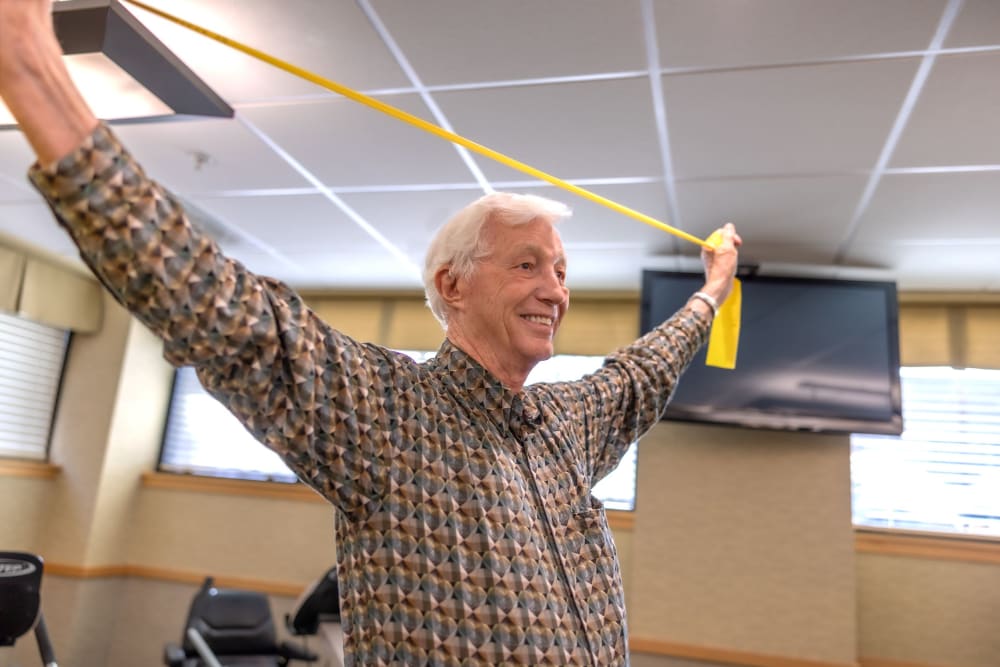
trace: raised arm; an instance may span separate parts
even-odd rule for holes
[[[63,62],[61,49],[54,33],[50,0],[0,0],[0,93],[33,148],[40,163],[47,164],[56,161],[78,146],[93,130],[98,122],[71,79]]]
[[[584,382],[569,384],[567,409],[580,410],[580,424],[586,444],[587,468],[594,483],[615,467],[629,445],[641,436],[659,420],[681,376],[697,352],[707,340],[712,318],[712,309],[703,299],[691,298],[687,304],[669,319],[633,343],[609,356],[601,369]],[[720,230],[722,241],[715,250],[702,252],[706,281],[699,291],[721,306],[732,291],[741,240],[732,224],[727,224]]]
[[[164,342],[164,355],[173,365],[194,365],[203,384],[263,443],[277,452],[298,475],[347,513],[364,512],[376,505],[385,488],[387,437],[370,437],[369,431],[384,435],[392,411],[376,408],[384,393],[393,392],[399,363],[374,347],[358,343],[319,320],[290,288],[274,280],[257,276],[223,254],[212,240],[190,225],[180,203],[147,175],[106,126],[100,124],[84,103],[65,70],[52,29],[48,0],[0,0],[0,89],[39,157],[29,176],[78,246],[82,258],[111,293]]]

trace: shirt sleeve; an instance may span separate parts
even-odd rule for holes
[[[659,421],[684,371],[707,340],[711,324],[709,317],[686,305],[666,321],[636,341],[607,357],[601,369],[579,382],[571,384],[577,393],[575,400],[580,417],[578,427],[583,430],[584,455],[593,486],[616,467],[630,444],[636,441]]]
[[[82,258],[109,291],[164,342],[164,357],[174,365],[193,365],[206,388],[242,421],[254,436],[278,453],[299,477],[347,512],[363,511],[377,503],[384,486],[385,439],[371,436],[388,417],[379,398],[394,380],[393,358],[374,346],[361,345],[320,321],[291,289],[277,281],[256,276],[239,263],[225,257],[213,241],[190,224],[180,203],[148,177],[105,125],[101,125],[75,151],[53,165],[33,165],[29,177],[78,246]]]

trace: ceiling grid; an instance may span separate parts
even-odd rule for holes
[[[734,221],[744,239],[743,258],[767,272],[896,280],[902,290],[999,291],[1000,282],[1000,5],[996,0],[699,0],[619,0],[615,2],[451,0],[149,0],[151,4],[363,92],[514,158],[703,238],[724,221]],[[642,268],[696,267],[698,248],[675,238],[462,149],[223,47],[141,10],[129,10],[237,112],[237,118],[115,125],[115,130],[155,178],[238,240],[233,252],[253,269],[304,289],[416,289],[424,251],[435,229],[462,206],[490,189],[532,192],[568,202],[575,216],[560,228],[570,258],[569,283],[575,290],[637,290]],[[0,233],[74,259],[76,251],[24,183],[32,152],[18,131],[0,131]]]

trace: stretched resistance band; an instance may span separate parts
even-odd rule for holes
[[[721,234],[714,234],[705,241],[649,216],[530,166],[362,93],[207,29],[137,0],[124,1],[289,73],[315,84],[491,159],[651,226],[712,251],[722,243]],[[741,295],[739,280],[735,280],[733,292],[719,309],[712,326],[706,361],[708,365],[731,369],[735,367],[740,323]]]

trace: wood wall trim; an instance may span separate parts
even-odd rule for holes
[[[45,562],[45,570],[48,575],[79,579],[94,579],[116,577],[124,577],[197,586],[201,584],[206,576],[214,576],[216,585],[221,587],[251,590],[271,595],[296,598],[309,586],[292,582],[284,582],[149,566],[124,564],[92,566],[52,562]],[[632,636],[629,642],[629,648],[632,652],[700,660],[742,667],[940,667],[935,665],[894,660],[872,657],[861,657],[857,663],[838,663],[687,644]]]
[[[252,578],[173,569],[150,566],[123,564],[91,566],[64,563],[46,562],[44,568],[46,574],[63,577],[81,579],[95,579],[115,577],[137,578],[164,582],[199,585],[203,582],[206,576],[213,576],[218,587],[247,589],[272,595],[290,597],[297,597],[307,588],[308,584],[267,580]]]
[[[1000,540],[976,539],[961,537],[942,537],[923,534],[913,534],[859,530],[855,534],[855,551],[861,553],[966,562],[984,563],[1000,565]]]
[[[899,304],[926,304],[956,306],[975,304],[991,304],[1000,303],[1000,292],[993,292],[983,291],[979,292],[945,291],[899,291],[898,296]]]
[[[62,563],[46,561],[44,565],[44,573],[56,576],[85,579],[130,576],[130,565],[111,565],[89,566],[67,563]]]
[[[920,663],[905,661],[891,660],[880,658],[868,658],[862,657],[860,660],[860,667],[941,667],[938,665],[933,665],[925,663]]]
[[[290,484],[286,483],[233,479],[159,472],[145,472],[142,476],[142,486],[148,488],[162,489],[191,492],[285,500],[301,502],[323,503],[328,502],[311,488],[301,483]]]
[[[58,476],[61,472],[61,467],[48,462],[11,459],[0,459],[0,476],[23,477],[46,479],[52,479]]]
[[[328,502],[305,484],[295,484],[222,478],[159,472],[145,472],[142,476],[142,486],[148,488],[237,496],[254,497],[316,503]],[[635,522],[634,512],[614,510],[608,510],[607,514],[609,526],[613,529],[621,531],[632,531]]]
[[[641,653],[699,660],[743,667],[858,667],[857,663],[843,663],[765,654],[714,647],[701,646],[632,636],[629,642],[629,648],[631,652]]]
[[[611,510],[607,510],[606,513],[608,520],[609,527],[614,530],[629,532],[633,529],[635,521],[635,513],[631,511]]]

